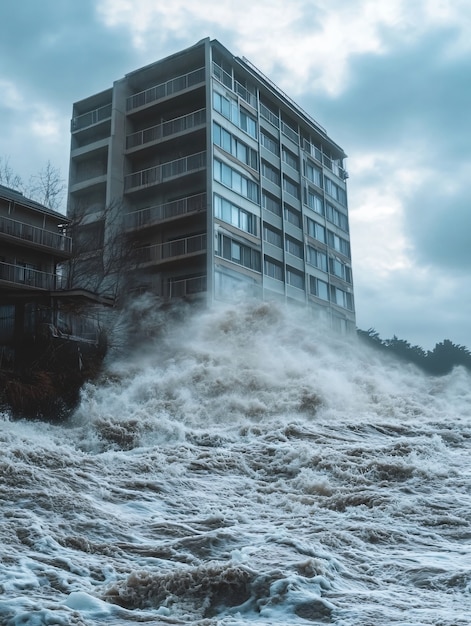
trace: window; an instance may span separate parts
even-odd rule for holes
[[[279,149],[279,144],[278,140],[273,137],[262,130],[260,134],[260,139],[261,145],[271,152],[277,156],[280,154]]]
[[[286,273],[287,283],[292,286],[304,290],[305,286],[304,279],[304,275],[298,271],[288,267]]]
[[[257,138],[257,123],[255,119],[241,108],[239,109],[239,105],[235,99],[224,96],[216,91],[213,91],[213,108],[227,119],[236,125],[253,138]]]
[[[283,187],[286,192],[298,199],[300,198],[300,196],[299,185],[284,175],[283,180]]]
[[[290,237],[286,237],[285,242],[285,251],[299,258],[303,259],[303,244]]]
[[[217,111],[227,119],[231,121],[236,124],[238,124],[238,109],[237,100],[224,96],[216,91],[213,91],[213,108]]]
[[[305,161],[305,177],[320,188],[322,188],[322,170],[318,167],[309,161]]]
[[[257,152],[245,144],[218,124],[213,123],[214,143],[253,169],[258,170],[258,163]]]
[[[328,245],[333,248],[337,251],[346,256],[350,257],[350,246],[348,241],[337,235],[331,231],[327,230],[328,241]]]
[[[348,224],[348,220],[347,216],[327,202],[326,209],[326,213],[327,219],[343,231],[347,232],[349,231]]]
[[[351,268],[347,265],[338,259],[330,258],[329,261],[329,268],[331,273],[337,277],[342,279],[350,283],[352,282]]]
[[[218,234],[217,249],[216,254],[221,257],[250,269],[260,272],[260,252],[246,245],[240,243],[226,236],[227,235]]]
[[[240,113],[240,119],[239,124],[240,128],[252,137],[255,138],[257,137],[257,123],[255,119],[241,108]]]
[[[343,206],[347,206],[346,195],[346,191],[327,177],[325,177],[325,190],[327,194],[339,202]]]
[[[257,235],[258,230],[257,226],[258,222],[258,218],[254,215],[236,206],[229,201],[215,194],[214,197],[214,209],[216,217],[250,234]]]
[[[269,277],[283,282],[283,268],[282,264],[268,257],[265,257],[264,264],[264,274]]]
[[[307,218],[307,229],[308,235],[321,242],[326,243],[326,231],[324,227],[310,218]]]
[[[327,255],[323,252],[320,251],[309,245],[307,247],[307,263],[323,271],[327,272]]]
[[[264,241],[273,245],[281,249],[282,247],[282,235],[280,231],[264,223],[263,229],[263,233]]]
[[[284,147],[283,146],[282,153],[283,159],[285,163],[295,170],[299,171],[299,160],[297,156],[293,153]]]
[[[275,184],[279,186],[280,184],[280,174],[278,170],[270,164],[262,160],[262,175],[269,180]]]
[[[285,220],[297,227],[300,228],[302,227],[302,220],[301,213],[292,208],[285,204],[284,207],[284,214]]]
[[[306,205],[320,215],[324,215],[324,203],[322,197],[320,196],[309,188],[307,189],[306,196]]]
[[[353,302],[352,295],[336,287],[331,286],[331,300],[337,305],[350,310],[353,310]]]
[[[279,199],[264,191],[262,194],[262,204],[263,208],[267,210],[276,215],[281,216],[281,204]]]
[[[214,161],[214,178],[218,181],[235,191],[237,193],[249,199],[254,202],[258,202],[258,185],[241,174],[226,164],[216,159]]]
[[[310,293],[323,300],[329,301],[329,296],[328,283],[317,278],[313,276],[310,276]]]

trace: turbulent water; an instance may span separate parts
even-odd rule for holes
[[[461,368],[442,378],[430,377],[405,364],[387,359],[352,340],[330,337],[296,312],[267,304],[215,309],[194,316],[162,314],[145,326],[146,340],[127,356],[124,347],[112,354],[104,380],[83,390],[82,404],[73,416],[60,424],[14,421],[4,414],[0,422],[0,625],[9,626],[124,624],[271,625],[333,624],[345,626],[415,625],[458,626],[471,624],[471,377]],[[136,310],[116,333],[123,335],[141,321]]]

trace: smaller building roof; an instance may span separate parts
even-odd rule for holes
[[[69,220],[65,215],[47,207],[44,205],[31,199],[26,197],[22,192],[0,184],[0,199],[4,199],[8,201],[12,201],[22,206],[38,212],[47,214],[66,224]]]

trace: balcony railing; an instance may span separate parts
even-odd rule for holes
[[[44,272],[26,267],[22,265],[0,262],[0,281],[4,281],[18,285],[39,289],[52,290],[56,288],[56,281],[57,277],[55,274]]]
[[[220,67],[217,63],[213,62],[213,76],[220,82],[240,96],[243,100],[255,108],[257,107],[257,96],[249,91],[247,88],[235,79],[233,80],[231,75]]]
[[[205,168],[206,164],[206,150],[198,153],[159,165],[125,176],[125,192],[137,188],[145,187],[162,183],[168,180],[199,171]]]
[[[264,104],[260,103],[260,113],[261,117],[265,119],[271,123],[273,125],[278,128],[279,128],[279,117],[269,109]]]
[[[289,138],[294,142],[299,145],[299,136],[297,132],[295,131],[289,126],[284,122],[282,120],[281,125],[281,130],[283,134]]]
[[[306,139],[304,139],[303,142],[303,149],[317,160],[322,163],[322,152],[317,146]]]
[[[0,232],[19,239],[31,242],[35,244],[48,247],[58,251],[71,252],[72,244],[71,238],[59,233],[50,232],[50,231],[11,219],[6,217],[0,216]]]
[[[236,80],[234,80],[234,91],[247,103],[254,108],[257,108],[257,99],[256,95],[252,94],[248,89]]]
[[[232,89],[232,75],[222,69],[222,67],[215,62],[213,62],[213,76],[220,82],[230,89]]]
[[[127,98],[127,111],[140,107],[177,93],[183,91],[204,81],[205,75],[205,68],[200,68],[189,73],[182,75],[133,95]]]
[[[89,126],[93,125],[111,118],[112,108],[111,103],[81,115],[76,116],[72,118],[71,123],[71,132],[77,131]]]
[[[169,287],[169,298],[175,298],[198,294],[206,291],[207,285],[206,276],[200,276],[191,278],[176,280],[170,280]]]
[[[202,234],[167,242],[143,247],[137,249],[137,262],[139,265],[144,264],[155,264],[185,256],[195,253],[204,252],[206,249],[206,234]]]
[[[164,220],[205,210],[207,201],[205,193],[196,195],[187,197],[167,203],[144,208],[138,211],[135,211],[126,215],[126,229],[132,229],[146,227]]]
[[[148,143],[159,140],[184,131],[192,129],[205,123],[206,119],[206,109],[203,108],[195,112],[167,121],[155,126],[137,132],[127,136],[126,141],[126,148],[129,149]]]

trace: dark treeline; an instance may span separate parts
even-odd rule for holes
[[[471,371],[471,353],[466,347],[455,344],[447,339],[435,345],[434,349],[430,351],[426,351],[419,346],[411,344],[405,340],[400,339],[395,336],[391,339],[381,339],[378,333],[373,328],[366,331],[358,329],[357,333],[360,339],[377,349],[397,357],[407,362],[415,364],[428,373],[436,375],[441,375],[449,373],[456,366],[463,366]]]

